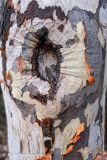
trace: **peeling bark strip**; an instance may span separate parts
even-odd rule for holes
[[[103,91],[104,69],[106,52],[106,48],[102,31],[99,25],[99,20],[103,23],[102,19],[98,17],[99,10],[103,4],[99,0],[95,0],[94,7],[92,1],[86,0],[82,1],[64,0],[59,1],[55,0],[50,1],[48,0],[28,0],[30,1],[23,0],[19,1],[15,0],[7,0],[2,17],[2,28],[1,32],[2,36],[2,47],[0,50],[5,53],[5,58],[2,54],[4,80],[0,80],[1,83],[6,83],[8,87],[3,90],[4,94],[8,124],[9,136],[9,153],[29,153],[30,155],[34,154],[33,157],[11,157],[10,160],[30,159],[35,160],[93,160],[97,157],[98,152],[102,150],[103,138],[103,118],[102,113],[104,109],[104,105],[102,101],[104,95]],[[101,15],[102,11],[101,9],[99,16]]]
[[[9,2],[11,1],[7,0],[4,8],[3,4],[4,6],[4,2],[2,0],[2,8],[3,6],[1,16],[2,17],[1,20],[1,33],[2,47],[2,53],[5,53],[3,54],[2,54],[2,58],[3,72],[4,80],[6,80],[6,63],[5,48],[6,40],[8,39],[9,29],[12,24],[10,21],[11,15],[14,11],[14,8],[10,6]]]
[[[22,14],[20,14],[20,11],[17,16],[17,23],[19,28],[23,23],[24,21],[29,19],[33,20],[36,16],[37,17],[40,19],[45,19],[49,18],[53,20],[54,20],[53,15],[54,11],[56,11],[56,14],[59,19],[63,21],[64,19],[68,19],[67,18],[64,13],[60,7],[52,6],[54,7],[47,7],[44,9],[39,8],[39,6],[37,2],[38,1],[32,0],[29,4],[26,11]]]

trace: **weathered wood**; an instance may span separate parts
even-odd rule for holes
[[[62,160],[93,160],[103,148],[104,140],[104,121],[105,95],[107,83],[106,81],[107,73],[106,66],[107,68],[106,43],[105,43],[107,28],[107,23],[106,19],[107,5],[105,1],[94,0],[94,4],[92,0],[80,0],[79,2],[75,0],[22,0],[7,0],[2,14],[1,33],[2,43],[1,47],[5,54],[5,56],[1,52],[1,66],[0,71],[1,79],[5,81],[5,84],[2,84],[2,88],[4,97],[8,126],[8,136],[9,152],[12,153],[10,160],[22,160],[26,159],[30,160],[41,158],[45,155],[44,159]]]

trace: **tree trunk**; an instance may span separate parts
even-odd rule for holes
[[[36,159],[49,160],[94,160],[99,153],[99,152],[103,150],[104,142],[104,128],[105,106],[105,95],[107,83],[107,68],[106,43],[105,43],[107,28],[107,4],[102,0],[95,0],[94,2],[89,0],[50,0],[52,1],[46,0],[7,0],[2,10],[1,27],[1,41],[0,76],[6,111],[8,127],[8,136],[9,156],[10,160],[32,160]]]

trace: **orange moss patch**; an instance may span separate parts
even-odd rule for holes
[[[44,157],[43,157],[39,159],[34,159],[37,160],[52,160],[52,152],[47,153]]]
[[[10,81],[10,86],[9,87],[11,88],[12,79],[10,73],[8,71],[8,75],[7,73],[6,79]]]
[[[81,133],[85,130],[84,126],[85,128],[85,123],[81,124],[81,125],[76,134],[76,136],[80,135],[80,133]]]
[[[77,132],[75,137],[72,139],[71,140],[68,144],[72,144],[70,143],[74,144],[82,137],[78,136],[86,129],[84,129],[85,123],[84,123],[82,124],[81,125]],[[74,145],[71,145],[66,151],[63,155],[65,155],[72,151],[73,151],[73,149]]]
[[[13,1],[11,0],[9,1],[9,5],[12,7],[14,7]]]
[[[75,136],[69,143],[69,144],[71,143],[75,143],[82,137],[79,136]]]
[[[77,132],[75,137],[68,143],[70,144],[71,143],[75,143],[82,137],[78,136],[86,129],[84,129],[85,123],[81,124],[81,125]]]
[[[93,84],[95,83],[95,77],[93,77],[91,76],[91,72],[93,72],[93,71],[88,63],[88,58],[86,56],[85,52],[86,48],[84,51],[85,59],[86,66],[88,74],[89,74],[88,83],[92,85]],[[86,37],[87,40],[86,33],[85,26],[83,22],[84,30],[84,41]]]
[[[93,71],[89,65],[88,62],[86,55],[85,55],[85,59],[87,71],[89,75],[88,82],[90,84],[94,84],[95,82],[95,77],[93,77],[91,76],[91,72],[93,72]],[[84,53],[85,54],[85,50]]]
[[[66,151],[63,155],[65,155],[71,152],[72,150],[73,152],[73,149],[74,145],[71,145]]]
[[[11,80],[11,76],[9,72],[8,73],[6,77],[7,80]]]

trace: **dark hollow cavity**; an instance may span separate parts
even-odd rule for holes
[[[32,98],[38,99],[41,103],[46,104],[48,99],[51,100],[53,100],[55,94],[56,94],[58,79],[59,81],[60,69],[60,64],[62,60],[61,54],[60,53],[60,49],[62,46],[57,45],[52,42],[48,37],[48,29],[45,27],[44,27],[40,29],[35,33],[27,33],[26,37],[25,35],[25,40],[22,48],[23,50],[24,59],[29,60],[31,60],[30,61],[32,65],[32,76],[36,76],[42,80],[46,81],[50,84],[50,88],[49,95],[42,95],[42,98],[38,98],[37,96]],[[32,50],[32,55],[29,55],[29,50]],[[32,44],[33,42],[34,46],[32,48]],[[41,97],[40,94],[39,97]]]

